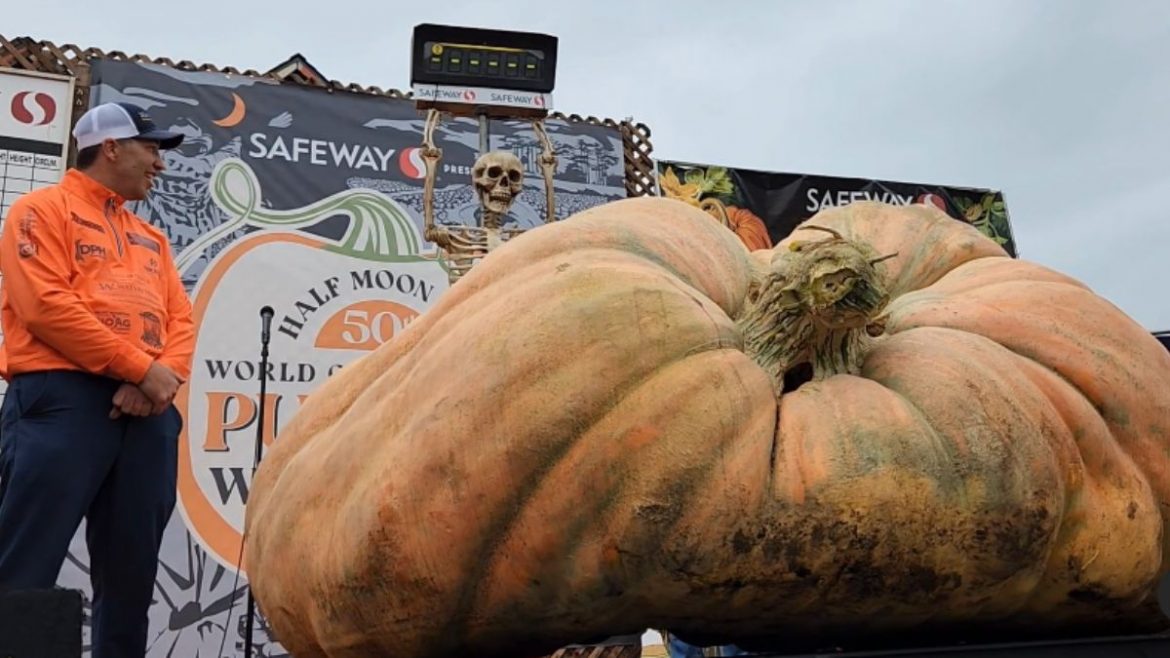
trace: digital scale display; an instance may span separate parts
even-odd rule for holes
[[[522,80],[534,81],[539,80],[543,72],[543,54],[537,51],[508,48],[437,42],[430,42],[424,45],[429,54],[426,67],[428,73],[439,75],[451,75],[474,76],[482,83],[487,84],[485,78],[502,78],[508,80]]]
[[[412,46],[412,84],[464,85],[544,93],[551,92],[554,86],[557,38],[542,34],[423,24],[415,27]]]

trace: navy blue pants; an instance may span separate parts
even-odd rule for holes
[[[93,658],[142,658],[145,652],[159,548],[176,499],[177,441],[182,419],[173,406],[159,416],[108,418],[118,381],[79,372],[53,371],[17,375],[11,381],[0,412],[0,588],[49,588],[55,586],[72,538],[84,517],[93,591],[92,636]]]

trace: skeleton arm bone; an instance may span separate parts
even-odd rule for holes
[[[542,146],[542,152],[540,158],[540,166],[545,183],[546,201],[546,212],[545,223],[555,222],[555,194],[553,186],[553,176],[557,163],[555,151],[542,120],[537,120],[533,122],[535,132]]]
[[[433,132],[439,118],[439,112],[432,108],[428,113],[424,128],[423,146],[420,150],[420,154],[425,163],[426,173],[423,198],[424,212],[424,238],[445,249],[449,248],[449,237],[446,227],[436,226],[434,222],[434,192],[435,178],[438,167],[438,163],[442,156],[442,150],[435,145],[433,139]]]

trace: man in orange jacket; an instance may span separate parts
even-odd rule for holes
[[[125,208],[126,201],[145,199],[163,165],[159,150],[179,146],[183,136],[159,130],[141,107],[113,102],[90,109],[76,124],[77,164],[59,184],[29,192],[12,205],[0,236],[0,318],[4,334],[0,350],[0,374],[10,385],[0,410],[0,588],[53,588],[79,522],[85,518],[93,590],[92,641],[94,658],[144,656],[160,543],[176,502],[177,438],[183,422],[172,401],[190,372],[195,339],[191,306],[174,264],[167,236]]]

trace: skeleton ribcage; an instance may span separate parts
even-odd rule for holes
[[[477,227],[451,227],[446,227],[450,240],[450,245],[445,251],[449,265],[449,281],[452,285],[463,276],[477,263],[504,242],[524,232],[524,229],[488,229]]]

